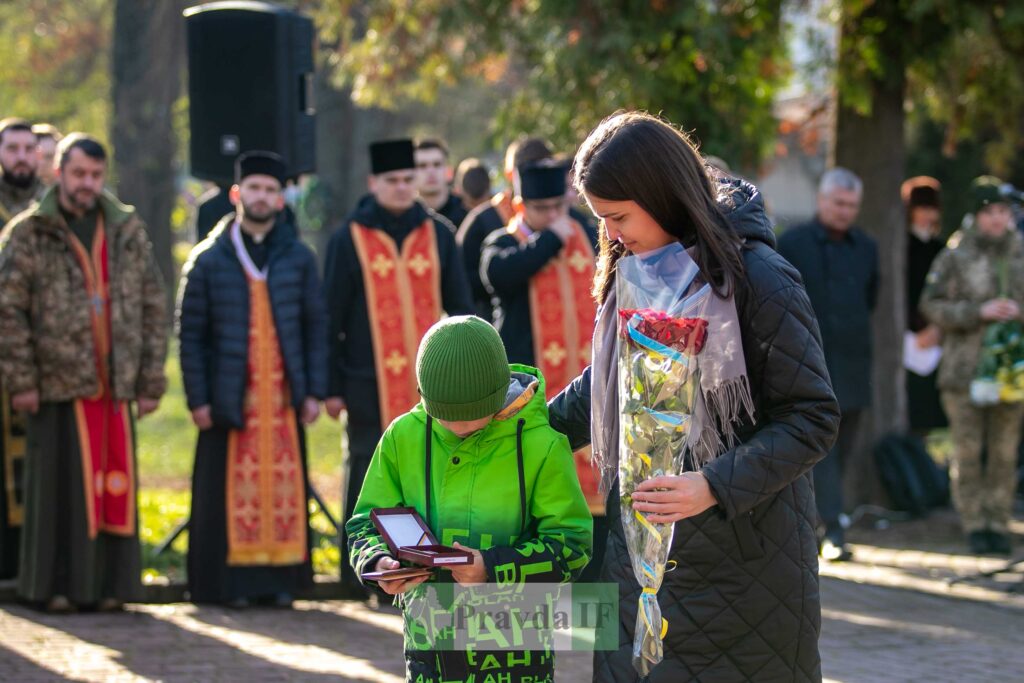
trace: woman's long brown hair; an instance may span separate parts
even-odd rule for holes
[[[722,214],[711,179],[700,156],[688,136],[667,123],[645,112],[616,113],[605,119],[588,137],[577,152],[573,167],[573,184],[581,194],[611,201],[634,201],[656,221],[660,227],[687,247],[694,247],[694,259],[702,273],[721,297],[730,297],[743,276],[743,263],[739,248],[741,241]],[[599,304],[604,304],[614,283],[616,262],[628,252],[621,243],[609,241],[603,228],[600,232],[600,247],[593,293]]]

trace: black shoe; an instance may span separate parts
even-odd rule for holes
[[[224,603],[225,607],[232,609],[244,609],[249,607],[250,603],[248,599],[244,598],[235,598],[237,599],[230,600]]]
[[[989,552],[994,554],[1008,556],[1011,552],[1011,543],[1009,535],[1000,532],[992,531],[986,531],[987,536]]]
[[[270,604],[273,607],[283,609],[292,609],[294,599],[292,595],[286,592],[281,592],[274,595]]]
[[[75,605],[70,602],[67,597],[60,595],[55,595],[44,605],[44,610],[51,614],[72,614],[77,611]]]
[[[852,551],[847,547],[845,543],[827,537],[821,542],[820,553],[821,559],[831,562],[841,562],[850,561],[853,556]]]
[[[979,555],[987,554],[991,551],[990,538],[989,532],[984,530],[980,530],[970,532],[967,538],[968,544],[972,554]]]
[[[115,598],[104,598],[97,605],[97,611],[105,613],[120,612],[124,610],[124,603]]]

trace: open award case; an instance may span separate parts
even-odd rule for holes
[[[430,573],[430,567],[463,565],[472,563],[472,553],[440,544],[415,509],[410,507],[398,508],[383,508],[371,510],[371,520],[384,539],[393,555],[399,560],[412,563],[420,567],[407,567],[363,574],[363,579],[376,580],[389,580],[407,578],[412,578]]]

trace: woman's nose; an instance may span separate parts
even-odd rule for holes
[[[602,221],[608,242],[613,242],[617,240],[621,233],[610,226],[606,221]]]

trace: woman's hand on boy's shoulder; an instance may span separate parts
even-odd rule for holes
[[[399,595],[424,582],[431,577],[428,575],[406,579],[384,580],[377,581],[379,586],[385,593],[392,595]],[[393,558],[388,556],[383,556],[376,562],[375,571],[379,572],[388,570],[397,569],[401,566],[399,562]]]
[[[445,567],[451,570],[452,574],[454,580],[461,585],[471,585],[485,583],[487,579],[486,569],[482,555],[478,550],[461,545],[457,540],[453,545],[458,549],[467,551],[472,554],[472,562],[468,564],[451,566]]]

